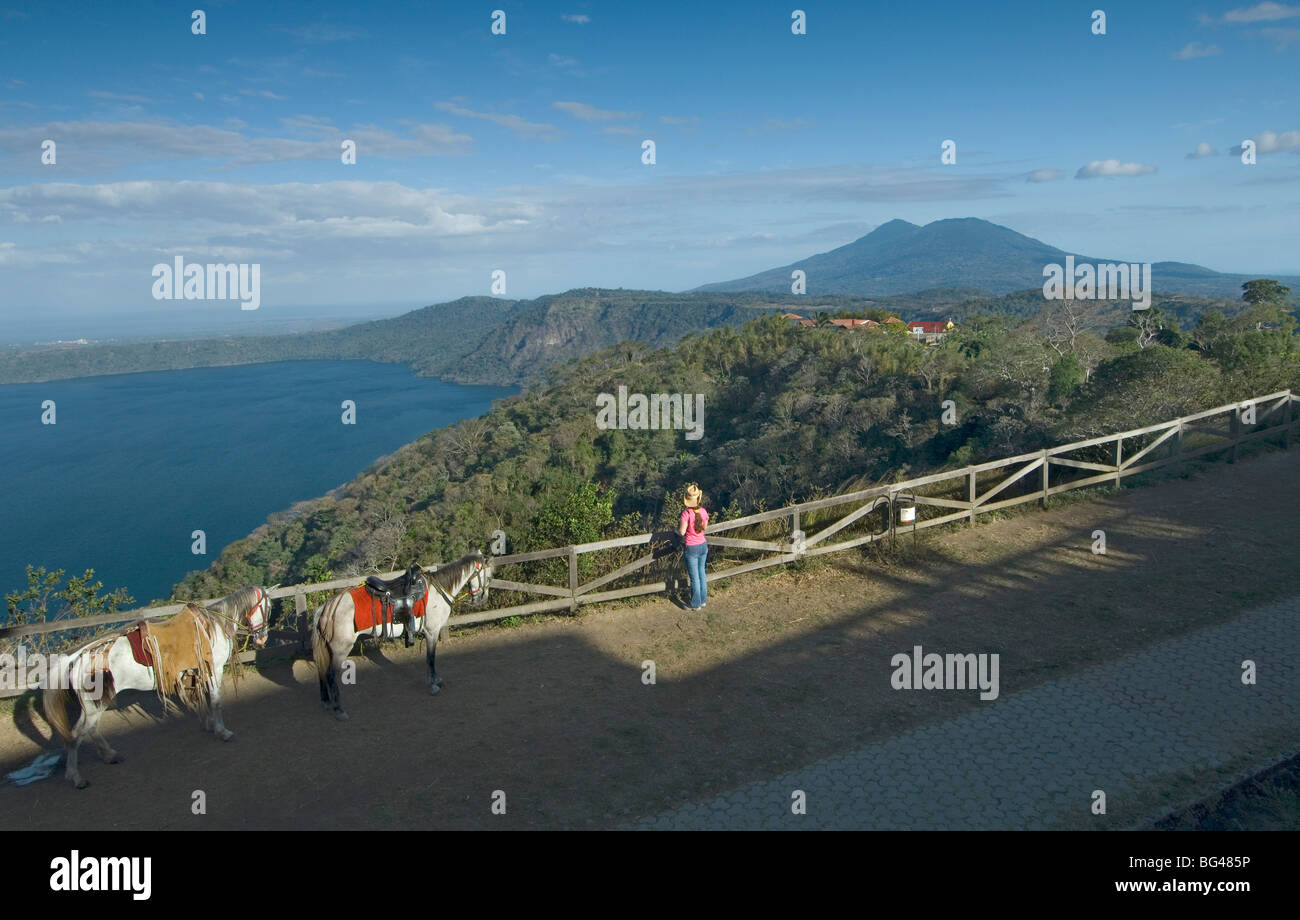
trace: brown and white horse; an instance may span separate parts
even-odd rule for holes
[[[436,673],[435,660],[438,636],[450,618],[452,604],[461,591],[467,588],[474,604],[482,604],[487,598],[493,569],[490,557],[476,551],[424,575],[430,585],[423,617],[413,617],[410,622],[387,624],[391,635],[401,636],[403,629],[410,628],[416,633],[424,632],[430,693],[437,696],[445,682]],[[330,598],[314,612],[313,655],[318,675],[322,707],[332,710],[338,720],[349,718],[340,703],[341,668],[361,636],[383,636],[385,627],[381,624],[358,630],[351,590],[345,590]]]
[[[204,730],[211,731],[224,742],[233,739],[233,733],[224,726],[221,707],[222,672],[234,648],[238,629],[248,630],[259,649],[267,641],[270,600],[267,588],[246,587],[205,607],[190,603],[179,613],[165,621],[150,624],[149,638],[144,643],[154,661],[152,667],[137,662],[129,636],[133,630],[91,641],[70,655],[61,656],[57,670],[53,666],[41,698],[45,718],[64,742],[67,759],[66,777],[79,789],[89,785],[78,771],[78,750],[83,738],[92,737],[105,763],[117,763],[123,760],[99,731],[100,718],[123,690],[157,691],[166,712],[176,710],[175,697],[200,716]],[[69,719],[69,705],[75,703],[81,711],[74,726]]]

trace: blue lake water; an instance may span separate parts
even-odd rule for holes
[[[347,482],[378,459],[427,432],[488,411],[493,400],[518,392],[513,388],[458,385],[415,376],[406,366],[355,361],[313,361],[121,375],[0,387],[0,594],[24,588],[27,563],[78,575],[91,567],[106,592],[121,585],[141,604],[168,596],[173,585],[190,571],[205,568],[226,545],[247,535],[270,515]],[[207,557],[190,553],[194,530],[206,532]],[[56,401],[57,424],[41,424],[43,400]],[[356,425],[342,424],[343,400],[356,402]]]

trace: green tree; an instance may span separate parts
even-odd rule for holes
[[[1089,437],[1163,421],[1210,407],[1224,399],[1220,376],[1213,363],[1202,360],[1192,351],[1157,344],[1102,362],[1094,372],[1088,384],[1077,390],[1069,408],[1068,436]]]
[[[1084,383],[1086,375],[1083,365],[1073,353],[1067,353],[1057,360],[1051,369],[1048,399],[1053,405],[1063,405],[1078,387]]]
[[[1274,280],[1268,279],[1258,279],[1244,283],[1242,300],[1253,306],[1265,304],[1281,304],[1285,302],[1291,293],[1290,289]]]
[[[117,612],[120,608],[134,604],[134,598],[128,595],[125,588],[118,588],[107,594],[100,594],[103,582],[93,581],[94,569],[88,569],[80,576],[70,576],[65,587],[59,588],[66,572],[61,569],[49,573],[44,567],[35,567],[29,564],[26,568],[27,587],[20,591],[9,592],[5,595],[9,626],[29,625],[67,618],[78,618]],[[49,646],[50,634],[29,637],[29,642],[38,650]]]
[[[602,494],[595,483],[588,481],[570,481],[558,488],[554,488],[543,501],[533,524],[533,535],[538,546],[553,547],[599,541],[603,537],[604,531],[614,520],[613,506],[616,497],[611,491]]]

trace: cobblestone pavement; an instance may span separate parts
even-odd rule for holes
[[[814,763],[778,777],[744,785],[716,798],[635,822],[634,828],[657,829],[1046,829],[1088,817],[1093,789],[1106,792],[1108,816],[1120,816],[1125,801],[1159,775],[1203,767],[1223,767],[1260,733],[1281,730],[1288,744],[1300,743],[1300,598],[1291,598],[1236,619],[1018,693],[1005,653],[1001,659],[1001,695],[966,714]],[[1257,664],[1257,685],[1242,684],[1242,662],[1248,658]],[[794,790],[806,793],[806,815],[793,814]],[[932,693],[978,691],[900,691]]]

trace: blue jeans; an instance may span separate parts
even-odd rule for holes
[[[708,553],[708,543],[694,545],[687,545],[684,549],[684,556],[691,587],[691,597],[689,606],[696,610],[707,602],[707,583],[705,573],[705,565]]]

